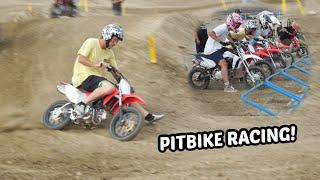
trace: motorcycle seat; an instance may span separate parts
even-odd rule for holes
[[[205,58],[210,59],[210,55],[206,55],[202,53],[197,53],[199,54],[194,54],[194,56],[198,59],[202,58],[201,57]]]

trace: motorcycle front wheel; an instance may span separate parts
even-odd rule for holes
[[[264,70],[266,77],[268,77],[273,74],[275,73],[275,69],[274,68],[270,63],[271,60],[269,59],[270,60],[266,60],[258,61],[254,64],[259,67],[263,70]]]
[[[294,58],[292,54],[288,52],[285,52],[281,53],[282,60],[283,59],[284,59],[286,63],[286,65],[292,65],[294,62]]]
[[[283,56],[276,54],[278,55],[275,55],[273,56],[273,60],[276,66],[275,69],[283,69],[287,67],[287,63],[286,62],[282,57]]]
[[[254,67],[249,67],[248,69],[249,73],[245,71],[244,79],[244,83],[247,87],[251,88],[258,84],[262,82],[266,79],[266,74],[265,76],[264,69],[263,71],[260,67],[256,67],[252,66]],[[252,78],[250,77],[249,72],[251,74]],[[253,77],[254,81],[252,80]]]
[[[306,45],[302,47],[300,47],[302,53],[301,56],[308,56],[309,54],[308,46]]]
[[[112,137],[113,138],[122,141],[129,141],[136,137],[142,128],[143,122],[142,117],[140,113],[136,108],[131,107],[127,107],[123,109],[122,110],[122,117],[120,120],[120,112],[112,118],[112,119],[109,126],[109,131]]]
[[[61,107],[70,102],[66,101],[67,100],[60,100],[51,104],[44,113],[43,116],[42,121],[47,128],[58,130],[62,129],[67,125],[69,124],[70,120],[69,114],[65,113],[61,113],[61,111],[67,112],[68,108],[73,108],[71,104],[66,106],[65,107],[61,109]]]

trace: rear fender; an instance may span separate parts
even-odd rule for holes
[[[76,104],[82,101],[86,98],[87,95],[72,85],[64,82],[60,82],[57,86],[57,88],[58,92],[59,92],[66,96],[69,101]]]

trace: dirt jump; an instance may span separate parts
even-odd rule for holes
[[[195,49],[192,33],[199,21],[206,20],[211,28],[223,21],[226,16],[223,12],[236,8],[251,9],[264,7],[273,10],[281,10],[281,2],[263,0],[246,3],[234,0],[218,1],[205,0],[199,1],[188,0],[134,1],[124,1],[125,13],[122,17],[112,16],[111,3],[100,0],[89,0],[89,12],[80,11],[80,16],[72,18],[66,17],[50,19],[48,13],[51,1],[39,0],[35,2],[24,0],[3,0],[0,6],[0,74],[1,79],[0,110],[0,179],[317,179],[320,175],[320,152],[319,137],[320,89],[319,38],[320,3],[316,0],[306,0],[301,2],[304,9],[304,15],[300,14],[296,1],[287,1],[286,17],[294,17],[300,25],[309,46],[312,69],[312,76],[308,79],[309,91],[302,105],[296,110],[288,114],[285,113],[276,118],[267,116],[240,101],[240,96],[246,89],[239,83],[234,83],[239,92],[230,94],[223,92],[223,83],[213,83],[205,90],[198,90],[190,87],[187,80],[188,66],[192,59],[187,55],[194,53]],[[124,40],[113,49],[119,68],[134,86],[136,93],[147,101],[147,109],[153,112],[166,114],[165,118],[156,123],[144,126],[136,138],[128,142],[121,142],[111,138],[106,126],[91,130],[71,126],[61,131],[46,129],[42,122],[42,114],[51,102],[65,98],[55,90],[59,80],[71,81],[73,67],[77,53],[83,42],[90,37],[98,38],[102,27],[109,23],[119,23],[125,30]],[[297,141],[293,143],[193,151],[158,153],[157,137],[162,134],[169,134],[273,126],[280,126],[284,124],[296,124],[298,128]],[[149,34],[154,34],[157,57],[157,64],[150,63],[148,44]]]

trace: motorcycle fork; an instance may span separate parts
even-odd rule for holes
[[[62,112],[63,113],[61,109],[62,109],[67,106],[73,103],[70,102],[65,104],[59,108],[58,109],[60,112],[59,116]],[[68,111],[67,112],[68,114]]]
[[[245,59],[244,61],[243,55],[240,50],[237,50],[240,58],[241,59],[241,63],[239,64],[237,69],[240,69],[241,68],[241,64],[243,64],[243,66],[244,66],[246,71],[248,74],[250,78],[253,82],[254,83],[255,83],[255,79],[254,78],[250,72],[248,66],[249,68],[249,65]]]
[[[120,87],[119,89],[119,118],[121,122],[123,118],[122,101],[122,93]]]
[[[265,47],[270,57],[270,59],[274,67],[276,68],[276,65],[273,58],[273,54],[271,52],[270,54],[269,47],[265,42]]]

